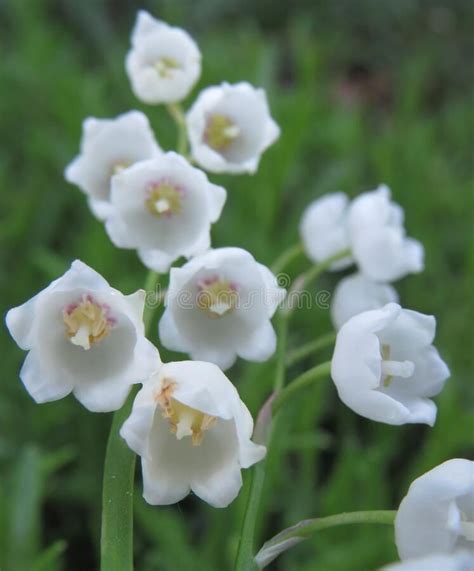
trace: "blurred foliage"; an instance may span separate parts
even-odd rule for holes
[[[141,7],[192,32],[202,49],[204,68],[199,87],[222,81],[248,80],[268,89],[273,114],[282,127],[282,138],[265,156],[257,176],[210,177],[228,188],[228,200],[222,220],[214,227],[214,244],[244,246],[269,265],[283,249],[296,241],[299,217],[306,203],[323,193],[340,189],[354,195],[385,181],[406,210],[408,232],[426,245],[426,272],[397,284],[404,305],[438,317],[437,345],[452,368],[452,378],[439,399],[439,419],[433,430],[418,426],[390,427],[363,420],[339,403],[330,380],[305,392],[284,413],[275,447],[270,454],[258,542],[300,519],[351,510],[396,508],[413,477],[451,457],[472,455],[473,415],[473,352],[472,347],[474,250],[472,237],[473,183],[472,45],[474,4],[468,0],[324,1],[179,0],[143,1]],[[132,96],[122,65],[138,3],[121,0],[26,0],[0,0],[0,213],[0,301],[3,311],[24,301],[65,270],[73,258],[80,258],[102,273],[116,287],[128,293],[142,285],[146,273],[133,252],[114,249],[100,224],[91,217],[82,194],[65,183],[61,172],[77,151],[84,116],[110,117],[134,107],[146,111],[164,148],[174,146],[175,129],[162,108],[145,108]],[[97,569],[103,453],[111,416],[88,413],[71,398],[43,406],[34,405],[17,378],[23,356],[1,328],[2,376],[0,391],[0,568],[5,571]],[[136,560],[139,571],[231,570],[247,488],[230,508],[219,512],[192,498],[170,508],[152,508],[143,502],[137,477],[136,526]],[[272,567],[283,571],[367,571],[396,558],[391,529],[360,526],[327,531],[282,556]],[[229,373],[254,414],[267,395],[272,382],[273,362],[258,365],[239,363]],[[328,311],[319,309],[297,314],[289,341],[293,347],[330,329]],[[336,276],[322,278],[318,288],[332,290]],[[294,274],[305,267],[303,260],[290,269]],[[315,362],[311,358],[290,376]]]

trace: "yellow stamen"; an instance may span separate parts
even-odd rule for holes
[[[169,379],[164,379],[160,392],[156,396],[156,400],[163,411],[163,417],[168,420],[170,427],[170,431],[180,440],[190,435],[193,446],[197,446],[201,444],[204,436],[204,432],[213,426],[217,419],[212,416],[188,406],[178,401],[172,397],[176,387],[176,383]]]
[[[220,151],[225,151],[240,135],[240,129],[228,116],[220,114],[214,114],[209,117],[204,134],[204,139],[209,146],[215,150]]]
[[[235,287],[227,280],[222,280],[218,278],[202,280],[198,285],[199,291],[197,298],[197,305],[201,310],[205,311],[210,318],[217,319],[233,311],[237,305],[238,299],[238,293]]]
[[[148,197],[145,202],[145,204],[150,213],[159,218],[164,217],[162,216],[168,217],[181,211],[181,192],[179,188],[167,182],[162,182],[157,184],[152,185],[149,190]]]
[[[179,63],[173,58],[165,56],[159,59],[155,62],[153,66],[161,78],[173,78],[173,71],[180,69]]]
[[[84,294],[80,303],[72,305],[63,310],[63,320],[66,326],[66,335],[74,345],[80,346],[85,350],[89,350],[92,345],[102,340],[108,335],[113,324],[113,320],[108,317],[106,307],[95,302],[91,297]]]

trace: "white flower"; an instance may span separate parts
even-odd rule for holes
[[[418,241],[405,237],[404,220],[404,214],[402,208],[397,204],[390,201],[390,189],[384,185],[380,185],[376,190],[364,193],[354,199],[350,206],[348,217],[350,244],[352,252],[361,272],[371,279],[377,281],[394,281],[410,273],[417,273],[423,270],[423,262],[424,252],[423,247]]]
[[[451,459],[424,474],[413,482],[401,503],[395,521],[395,537],[401,560],[439,553],[450,553],[457,549],[466,549],[474,555],[474,462],[463,459]]]
[[[131,415],[124,424],[120,432],[130,448],[141,456],[145,500],[152,505],[168,505],[179,501],[192,492],[214,507],[225,507],[235,499],[242,485],[241,468],[247,468],[261,460],[265,454],[265,447],[255,444],[250,440],[253,429],[252,417],[232,384],[217,366],[210,363],[191,361],[184,361],[164,364],[158,373],[145,383],[135,399]]]
[[[150,376],[161,365],[157,349],[145,338],[142,318],[145,291],[140,290],[128,297],[114,289],[96,272],[80,261],[75,261],[66,273],[24,304],[9,311],[6,317],[6,324],[12,336],[19,346],[28,353],[20,373],[21,380],[34,400],[39,403],[58,400],[73,392],[76,398],[88,409],[95,412],[104,412],[118,409],[123,405],[133,383],[137,383]]]
[[[342,279],[336,287],[331,302],[331,317],[335,328],[339,330],[346,321],[358,314],[368,310],[380,308],[391,302],[398,302],[398,295],[395,289],[391,285],[382,283],[374,282],[366,277],[362,274],[354,274]]]
[[[186,117],[189,138],[193,157],[200,166],[212,172],[241,173],[253,173],[257,170],[261,154],[279,137],[280,129],[271,117],[265,91],[254,87],[245,81],[232,85],[225,83],[219,86],[208,87],[201,92]]]
[[[148,120],[144,114],[138,111],[131,111],[112,119],[105,119],[87,118],[83,123],[83,132],[81,142],[80,154],[68,165],[65,171],[65,177],[67,181],[77,185],[89,198],[89,204],[94,214],[100,219],[104,219],[109,209],[111,177],[125,168],[136,162],[154,157],[161,152],[150,126]]]
[[[349,407],[359,414],[370,419],[395,425],[410,423],[425,423],[433,426],[436,418],[436,405],[429,399],[441,391],[449,374],[449,370],[432,344],[435,334],[436,324],[435,317],[404,309],[391,302],[382,308],[364,312],[353,317],[343,325],[338,334],[333,357],[331,374],[341,400]]]
[[[159,272],[166,272],[173,261],[182,256],[190,257],[205,251],[210,248],[210,227],[220,216],[226,197],[226,192],[223,188],[210,183],[203,172],[193,167],[181,155],[170,152],[153,159],[138,163],[114,176],[112,181],[111,208],[106,223],[106,229],[113,243],[118,247],[137,249],[141,259],[146,266]]]
[[[447,555],[431,555],[421,558],[411,559],[383,567],[382,571],[472,571],[474,568],[474,554],[464,551],[460,551],[455,553]]]
[[[266,361],[276,349],[276,336],[270,320],[278,306],[285,297],[286,291],[278,286],[276,278],[268,268],[256,262],[250,252],[237,248],[219,248],[193,259],[182,267],[171,269],[169,288],[166,302],[167,306],[159,325],[160,338],[163,345],[169,349],[189,353],[193,359],[214,362],[223,369],[229,368],[238,356],[251,361]]]
[[[349,200],[346,194],[339,192],[328,194],[314,201],[308,206],[303,214],[300,225],[300,233],[304,248],[309,258],[316,263],[321,262],[341,252],[350,248],[347,224],[347,220],[349,205]],[[338,270],[349,266],[354,262],[350,255],[345,258],[333,263],[329,269]]]
[[[187,32],[180,28],[170,26],[164,22],[154,19],[148,12],[141,10],[138,14],[131,38],[132,47],[127,55],[125,64],[127,73],[131,82],[132,89],[137,98],[146,103],[152,104],[177,102],[185,98],[200,77],[201,69],[201,55],[197,45]]]

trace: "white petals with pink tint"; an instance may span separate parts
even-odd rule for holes
[[[34,400],[39,403],[57,400],[72,392],[85,407],[94,412],[104,412],[118,409],[122,406],[133,384],[142,381],[159,368],[160,358],[157,349],[145,338],[142,317],[144,305],[144,291],[140,290],[128,297],[112,288],[99,274],[77,259],[65,274],[24,304],[10,310],[6,317],[7,327],[18,345],[28,353],[20,373],[21,380]]]
[[[257,262],[248,251],[238,248],[218,248],[195,258],[180,268],[172,268],[170,275],[170,283],[166,303],[167,307],[159,325],[160,338],[163,345],[169,349],[189,353],[193,359],[204,360],[215,363],[225,370],[233,364],[238,356],[251,361],[265,361],[274,353],[276,346],[276,336],[270,320],[279,304],[283,301],[286,291],[278,286],[277,280],[270,270]]]
[[[138,163],[113,177],[112,184],[111,209],[106,221],[106,229],[113,243],[120,248],[137,249],[140,258],[146,266],[161,273],[166,272],[174,261],[181,256],[189,257],[205,252],[210,246],[210,227],[219,217],[226,199],[226,191],[221,187],[210,183],[203,172],[193,167],[181,156],[173,152],[169,152],[154,159]]]
[[[106,217],[110,204],[111,179],[113,175],[139,161],[152,158],[161,153],[148,120],[144,114],[138,111],[130,111],[112,119],[98,119],[91,117],[86,119],[83,123],[83,131],[79,155],[68,165],[65,171],[65,177],[67,181],[76,185],[88,196],[90,208],[95,216],[102,220]]]

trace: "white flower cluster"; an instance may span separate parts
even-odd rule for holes
[[[145,104],[166,104],[173,116],[180,115],[179,128],[186,131],[190,154],[163,151],[145,114],[132,110],[112,119],[85,119],[79,155],[65,168],[65,179],[78,186],[87,197],[90,208],[117,248],[135,249],[146,267],[163,274],[182,256],[190,260],[180,268],[172,268],[165,312],[158,328],[164,347],[189,354],[195,360],[162,364],[158,350],[145,336],[143,318],[145,291],[124,296],[87,265],[76,260],[68,271],[28,302],[9,311],[6,320],[12,337],[28,354],[19,376],[33,399],[39,403],[60,399],[72,392],[85,407],[94,412],[116,411],[124,404],[133,384],[142,383],[130,417],[122,427],[121,436],[142,459],[145,499],[152,504],[167,504],[179,501],[191,491],[216,507],[226,506],[235,498],[242,484],[240,470],[264,458],[265,448],[252,442],[253,420],[234,387],[221,370],[230,367],[238,356],[253,361],[266,361],[276,350],[276,336],[270,320],[286,293],[269,269],[256,261],[249,252],[236,248],[211,249],[210,226],[219,220],[226,200],[227,190],[210,182],[204,171],[227,173],[255,173],[263,152],[279,137],[279,128],[271,117],[265,92],[245,82],[230,84],[205,88],[185,115],[177,105],[190,93],[201,74],[201,53],[189,33],[153,18],[148,12],[139,11],[125,65],[134,94]]]
[[[25,303],[8,311],[6,322],[13,339],[28,353],[19,376],[36,403],[58,400],[72,393],[89,411],[106,412],[121,408],[135,383],[142,385],[120,433],[130,448],[141,457],[145,500],[151,504],[172,504],[192,492],[213,506],[225,507],[236,497],[242,485],[241,471],[264,458],[266,447],[252,441],[253,418],[225,373],[238,357],[255,362],[265,361],[274,354],[278,342],[271,320],[286,294],[273,273],[245,250],[233,247],[211,248],[211,225],[219,221],[226,199],[226,189],[212,183],[201,168],[213,173],[254,173],[265,150],[279,137],[279,128],[271,116],[265,92],[244,82],[204,88],[186,115],[176,106],[200,79],[201,55],[195,41],[183,30],[169,26],[140,11],[125,64],[134,94],[144,103],[166,103],[186,135],[190,154],[162,151],[144,113],[132,110],[113,119],[85,119],[80,153],[65,170],[65,178],[85,192],[91,209],[117,248],[135,249],[144,265],[158,273],[170,272],[164,312],[159,322],[159,337],[164,348],[189,354],[192,361],[162,363],[158,349],[147,339],[143,319],[145,293],[142,289],[126,297],[86,264],[75,260],[67,272]],[[358,272],[345,278],[337,285],[331,309],[332,320],[338,332],[330,371],[341,400],[360,415],[387,424],[424,423],[433,426],[437,410],[432,398],[441,391],[450,372],[434,346],[436,318],[401,307],[392,282],[423,269],[423,246],[405,235],[403,210],[391,200],[390,190],[384,185],[351,201],[342,192],[325,196],[310,204],[299,226],[307,257],[336,271],[357,264]],[[415,481],[399,509],[396,522],[396,540],[403,563],[389,569],[404,571],[423,569],[460,570],[471,568],[474,533],[474,462],[452,459]],[[181,256],[187,259],[181,267],[170,268]]]

